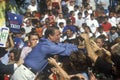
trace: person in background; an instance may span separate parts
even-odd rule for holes
[[[36,1],[37,0],[31,0],[31,4],[29,5],[27,9],[32,13],[34,11],[38,11],[38,7]]]
[[[39,37],[37,33],[33,32],[30,32],[28,36],[28,39],[27,46],[23,47],[22,51],[21,52],[21,56],[19,56],[23,59],[25,59],[25,58],[28,54],[28,53],[32,51],[32,47],[33,48],[37,45],[39,41]]]
[[[114,40],[119,36],[117,32],[117,28],[115,27],[111,27],[109,34],[108,33],[109,41],[110,43],[114,43]]]
[[[16,33],[14,33],[14,35],[13,40],[15,45],[14,48],[20,49],[18,48],[22,49],[24,45],[24,40],[23,40],[21,31],[20,31]]]
[[[111,23],[108,22],[108,18],[109,17],[105,16],[103,21],[102,22],[101,27],[103,27],[103,30],[108,34],[112,26]]]
[[[12,50],[14,47],[13,37],[13,33],[10,33],[8,37],[8,39],[6,43],[6,47],[2,49],[4,49],[5,50],[0,50],[0,55],[2,52],[2,55],[5,51],[5,53],[0,59],[2,63],[6,65],[6,63],[7,65],[9,61],[9,57],[8,57],[10,50]]]
[[[23,64],[24,60],[23,62],[23,59],[20,59],[20,54],[21,50],[15,49],[13,49],[9,51],[8,58],[8,62],[9,63],[5,64],[1,61],[0,62],[0,79],[3,80],[4,77],[5,79],[8,75],[9,78],[14,72],[17,68],[19,66],[22,64]]]

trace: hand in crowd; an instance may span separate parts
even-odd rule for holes
[[[89,35],[85,33],[82,33],[80,36],[85,40],[89,40]]]
[[[97,45],[95,41],[91,40],[90,41],[91,46],[94,51],[95,52],[99,50],[101,50],[101,48]]]
[[[92,72],[89,72],[90,80],[97,80],[95,76]]]
[[[109,56],[111,56],[111,52],[107,50],[104,48],[101,49]]]
[[[54,66],[58,65],[57,64],[56,60],[53,58],[52,57],[48,58],[49,65],[50,64]]]

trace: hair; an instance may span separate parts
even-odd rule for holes
[[[55,34],[55,30],[59,30],[59,28],[55,26],[51,27],[50,27],[46,29],[45,33],[44,37],[45,36],[46,39],[47,37],[48,39],[49,35],[54,35]]]
[[[89,64],[88,59],[84,52],[80,50],[80,51],[71,52],[71,55],[69,56],[61,57],[61,59],[60,59],[63,64],[63,67],[65,71],[69,74],[74,74],[87,71],[88,66]],[[66,64],[66,62],[67,62],[67,63]]]
[[[72,15],[74,12],[75,11],[70,11],[70,15]]]
[[[105,35],[101,35],[96,38],[97,39],[101,39],[104,44],[106,38]]]
[[[69,79],[71,80],[79,80],[81,79],[77,76],[74,76]]]
[[[80,6],[76,5],[73,7],[78,9],[79,7]]]
[[[13,53],[14,55],[14,60],[17,61],[18,61],[20,57],[21,49],[18,49],[14,48],[8,53]]]
[[[39,37],[38,33],[34,32],[30,32],[28,35],[28,39],[32,38],[31,37],[31,35],[35,35]]]
[[[79,11],[78,15],[82,15],[81,11],[80,13]]]
[[[59,25],[60,26],[64,24],[63,22],[60,22]]]

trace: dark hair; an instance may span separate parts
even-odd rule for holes
[[[116,30],[118,29],[114,26],[112,26],[110,30]]]
[[[69,79],[71,80],[79,80],[81,79],[77,76],[74,76]]]
[[[50,27],[46,29],[45,34],[45,38],[48,38],[50,34],[51,35],[54,35],[55,34],[55,30],[59,30],[59,28],[55,26],[51,27]]]
[[[80,13],[79,11],[78,15],[82,15],[81,11]]]
[[[70,11],[70,15],[72,15],[74,12],[75,11]]]
[[[65,23],[61,22],[60,21],[59,26]]]
[[[17,61],[18,61],[20,57],[21,49],[18,49],[14,48],[8,53],[13,53],[14,55],[14,60]]]
[[[31,35],[35,35],[39,37],[38,33],[34,32],[30,32],[28,35],[28,39],[32,38],[31,37]]]
[[[104,44],[106,38],[105,35],[101,35],[96,38],[97,39],[101,39]]]
[[[78,9],[79,7],[80,6],[76,5],[73,7]]]

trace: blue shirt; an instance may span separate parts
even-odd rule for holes
[[[67,25],[65,28],[64,26],[63,33],[67,31],[69,28],[72,32],[73,30],[73,33],[77,32],[77,31],[74,25]]]
[[[25,64],[33,69],[37,72],[41,72],[46,66],[48,63],[47,58],[48,58],[53,55],[58,54],[64,56],[69,56],[70,55],[72,51],[74,51],[78,50],[77,46],[75,45],[66,43],[66,44],[61,43],[57,43],[57,44],[53,42],[52,42],[45,38],[41,38],[40,42],[36,45],[38,46],[35,46],[25,59],[24,61],[24,65]]]

